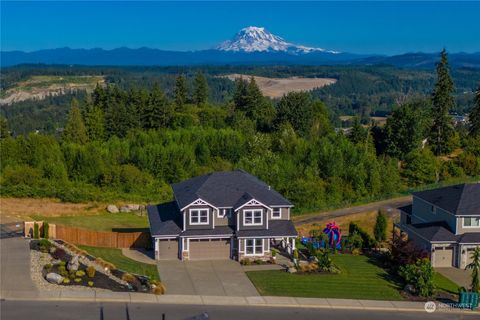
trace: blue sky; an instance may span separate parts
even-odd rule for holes
[[[99,47],[107,49],[124,46],[134,48],[143,46],[168,50],[194,50],[211,48],[221,41],[231,38],[239,29],[250,25],[261,26],[291,42],[346,52],[359,53],[377,53],[392,54],[417,51],[434,52],[446,47],[450,52],[480,52],[480,29],[479,24],[480,2],[337,2],[165,2],[80,2],[76,1],[58,2],[9,2],[1,0],[1,49],[29,51],[56,47],[89,48]]]

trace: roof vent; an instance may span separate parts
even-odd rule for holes
[[[269,190],[271,190],[271,186],[269,184],[268,189]]]

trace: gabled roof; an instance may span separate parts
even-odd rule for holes
[[[480,183],[475,183],[471,184],[462,184],[436,189],[412,193],[413,195],[453,214],[463,216],[480,215]]]
[[[280,205],[292,206],[292,204],[264,182],[242,170],[233,170],[235,171],[215,172],[177,183],[171,185],[179,208],[184,208],[199,198],[217,207],[234,207],[240,202],[246,202],[248,198],[255,199],[268,206],[273,205],[282,206]]]
[[[456,242],[457,240],[456,236],[451,232],[447,224],[443,222],[434,222],[430,223],[426,223],[412,224],[411,227],[416,233],[425,239],[429,241],[440,242]]]

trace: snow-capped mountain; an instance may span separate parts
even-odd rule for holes
[[[318,48],[308,47],[291,43],[286,41],[282,38],[269,32],[265,28],[261,27],[250,26],[242,29],[235,35],[233,39],[225,41],[216,47],[216,50],[236,52],[284,52],[294,54],[301,54],[315,52],[322,52],[336,54],[340,52]]]

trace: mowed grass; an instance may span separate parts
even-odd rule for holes
[[[121,228],[129,229],[130,228],[147,228],[149,227],[147,215],[141,216],[131,213],[100,213],[102,214],[90,215],[60,216],[56,217],[36,215],[31,216],[33,219],[39,221],[46,221],[50,223],[74,227],[99,231],[112,231],[112,229]]]
[[[92,247],[90,246],[78,245],[78,247],[85,250],[90,254],[98,258],[102,258],[102,259],[111,263],[115,265],[117,269],[141,275],[147,276],[151,279],[156,280],[160,280],[158,272],[157,266],[138,262],[127,257],[123,255],[121,249],[109,248]]]
[[[248,272],[246,273],[261,295],[278,296],[313,297],[328,298],[363,299],[382,300],[404,300],[399,292],[399,287],[386,271],[378,266],[366,256],[357,256],[339,254],[332,256],[333,261],[341,270],[341,274],[292,274],[282,271],[260,271]]]
[[[437,290],[442,291],[453,294],[458,294],[459,290],[459,286],[455,283],[441,274],[435,271],[434,276],[434,282],[436,286]]]

